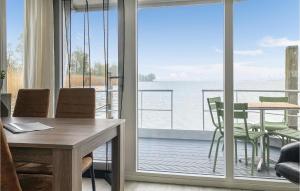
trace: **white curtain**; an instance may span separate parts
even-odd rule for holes
[[[6,34],[6,0],[0,0],[0,71],[6,69]],[[6,83],[4,83],[3,90],[6,90]]]
[[[53,116],[54,90],[54,80],[55,82],[54,73],[54,31],[53,8],[53,0],[25,0],[25,9],[24,44],[24,88],[48,88],[51,92],[49,116]]]

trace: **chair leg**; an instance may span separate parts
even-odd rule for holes
[[[219,144],[222,137],[222,136],[218,138],[216,149],[215,157],[214,161],[213,172],[215,172],[217,160],[218,154]]]
[[[217,134],[217,129],[216,129],[213,134],[213,135],[210,147],[208,158],[212,157],[211,156],[211,154],[213,146],[215,140],[216,132]]]
[[[244,144],[245,148],[245,164],[248,165],[248,161],[247,150],[247,142],[246,140]]]
[[[237,140],[235,138],[235,160],[236,164],[238,160],[237,151]]]
[[[224,143],[223,141],[222,148],[222,152],[224,152]]]
[[[252,155],[251,170],[251,176],[253,176],[254,172],[254,167],[255,163],[254,165],[255,161],[254,163],[255,159],[255,153],[256,147],[254,143],[252,142],[251,141],[252,147]]]
[[[267,152],[267,166],[269,169],[270,165],[270,140],[268,135],[266,136],[267,142],[267,148],[266,146]]]
[[[93,164],[92,164],[89,170],[90,172],[91,179],[92,185],[92,190],[95,191],[96,191],[95,181],[95,177],[94,168]]]
[[[256,153],[255,153],[257,157],[258,155],[258,142],[257,139],[255,143],[256,149]]]
[[[281,137],[282,147],[284,146],[284,137]]]

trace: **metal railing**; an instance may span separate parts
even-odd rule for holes
[[[164,90],[153,89],[149,90],[138,90],[138,91],[140,94],[140,107],[138,109],[140,112],[140,116],[141,128],[143,125],[143,111],[151,111],[166,112],[170,112],[171,121],[170,124],[172,130],[173,128],[173,90]],[[165,92],[170,93],[170,109],[159,109],[147,108],[143,108],[144,106],[144,94],[145,92],[158,93]]]
[[[163,89],[165,90],[153,89],[149,90],[143,89],[145,90],[138,90],[138,93],[140,93],[140,107],[137,109],[140,111],[140,115],[141,127],[143,123],[143,111],[149,111],[166,112],[170,112],[170,116],[171,120],[170,125],[171,129],[173,129],[173,90],[169,90]],[[162,109],[144,108],[144,94],[145,92],[158,93],[164,92],[166,93],[170,93],[170,109]],[[113,110],[112,107],[114,103],[107,103],[99,106],[96,106],[96,111],[103,112],[107,112],[105,111],[112,113],[110,112],[118,111],[117,109]],[[112,95],[110,94],[118,92],[118,90],[109,90],[108,92],[110,97],[112,97]],[[104,90],[99,90],[95,92],[98,93],[106,93],[106,91]],[[109,107],[110,105],[110,109],[106,110],[106,107]],[[110,100],[113,102],[113,100],[112,98],[108,100]],[[110,115],[111,117],[111,114]]]
[[[239,93],[243,92],[246,93],[297,93],[297,97],[300,92],[299,90],[253,90],[242,89],[238,90],[234,90],[234,102],[239,102]],[[210,92],[222,92],[225,90],[217,89],[202,89],[202,113],[203,129],[204,132],[205,128],[205,113],[210,111],[207,109],[205,109],[206,102],[205,99],[205,93]],[[279,115],[283,116],[285,114],[281,114],[272,112],[266,112],[266,114],[273,115]],[[300,117],[299,115],[286,115],[289,116],[296,117]],[[259,111],[250,111],[248,112],[255,113],[259,113]]]

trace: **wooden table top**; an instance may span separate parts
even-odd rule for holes
[[[257,102],[253,103],[248,103],[248,109],[251,110],[277,110],[294,109],[300,109],[300,107],[299,105],[283,102]]]
[[[116,127],[126,122],[125,120],[119,119],[79,119],[57,118],[16,118],[13,117],[9,118],[1,118],[4,125],[11,122],[27,123],[34,122],[39,122],[55,128],[51,129],[17,134],[14,134],[6,130],[5,132],[10,147],[24,147],[47,148],[62,148],[71,149],[81,145],[97,137],[106,133],[111,136],[115,130],[116,132]]]

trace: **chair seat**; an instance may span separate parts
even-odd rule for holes
[[[250,140],[255,140],[262,136],[264,136],[265,133],[264,132],[248,131],[248,133]],[[247,138],[246,131],[237,129],[237,130],[234,131],[234,137],[237,138],[243,139]]]
[[[238,129],[245,129],[245,124],[243,123],[234,123],[234,127]],[[248,123],[247,124],[248,129],[250,129],[257,128],[255,129],[260,128],[260,125],[256,124]]]
[[[271,122],[265,121],[264,124],[265,130],[269,131],[273,131],[278,130],[287,129],[288,127],[288,125],[284,122]]]
[[[275,134],[285,137],[296,140],[300,141],[300,131],[294,129],[288,128],[287,129],[279,130],[272,132]]]
[[[256,128],[256,129],[260,128],[260,125],[259,124],[247,123],[247,125],[248,129],[252,129]],[[245,129],[245,124],[243,123],[234,123],[234,128],[239,129]],[[221,125],[222,129],[224,126],[222,123]]]
[[[22,191],[52,191],[52,182],[53,176],[51,175],[33,174],[18,174],[19,181],[22,189]]]
[[[299,183],[300,175],[300,166],[298,162],[284,162],[282,163],[277,163],[275,169],[276,169],[276,173],[278,176],[282,176],[291,181],[295,183]]]
[[[52,165],[43,164],[35,163],[22,163],[24,165],[21,165],[21,163],[17,163],[16,162],[16,167],[17,173],[32,174],[37,174],[52,175]],[[83,173],[90,168],[93,162],[93,161],[92,157],[88,156],[84,156],[82,160],[81,169]]]

